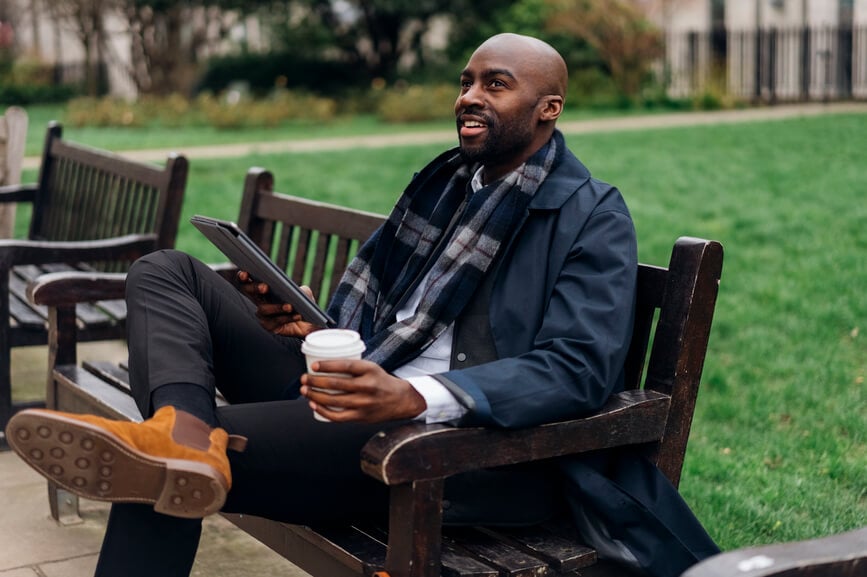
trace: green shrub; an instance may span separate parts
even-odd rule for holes
[[[275,127],[289,120],[308,120],[320,122],[330,121],[336,116],[337,104],[333,99],[295,93],[285,90],[277,90],[267,98],[256,100],[245,94],[237,93],[219,98],[208,93],[202,94],[195,100],[195,107],[200,109],[209,124],[219,129],[231,129],[251,127]]]
[[[25,106],[37,104],[44,104],[60,102],[66,102],[80,93],[75,87],[68,85],[59,85],[55,86],[41,85],[32,85],[0,84],[0,102],[7,106],[12,105]]]
[[[570,70],[565,106],[571,109],[580,108],[607,108],[614,107],[619,98],[616,88],[610,76],[604,73],[600,68],[593,66]]]
[[[135,107],[139,115],[148,122],[158,122],[161,126],[172,127],[178,127],[194,125],[203,125],[207,124],[200,111],[195,108],[189,99],[180,94],[175,93],[164,97],[159,97],[148,95],[142,96],[136,103]]]
[[[55,84],[53,74],[53,67],[32,59],[24,59],[18,60],[4,59],[2,69],[0,69],[0,101],[5,105],[15,105],[24,106],[41,103],[64,102],[80,93],[78,88],[72,85],[64,84]]]
[[[255,96],[264,97],[276,88],[285,88],[290,90],[317,94],[338,95],[350,89],[366,86],[370,82],[366,72],[362,67],[353,64],[328,60],[318,60],[288,52],[259,54],[249,53],[209,59],[207,68],[196,88],[197,93],[210,92],[216,94],[224,92],[234,83],[244,82]]]
[[[384,90],[379,100],[377,108],[377,114],[380,119],[386,122],[417,122],[441,119],[451,117],[457,95],[457,89],[452,85],[415,85],[404,87],[400,87]]]
[[[67,108],[66,122],[73,127],[94,126],[106,127],[111,126],[142,126],[146,120],[140,110],[138,110],[135,104],[116,98],[102,98],[80,97],[70,101]]]
[[[337,115],[337,103],[332,99],[296,93],[279,89],[266,98],[254,99],[247,93],[235,92],[215,96],[210,93],[203,93],[192,102],[178,94],[165,97],[147,96],[136,102],[132,102],[111,98],[78,98],[70,101],[66,113],[66,122],[74,127],[93,126],[135,127],[149,125],[158,125],[170,127],[189,126],[210,126],[220,129],[275,127],[285,122],[299,120],[321,122],[328,122]]]

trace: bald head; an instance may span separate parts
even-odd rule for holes
[[[564,60],[557,50],[542,40],[532,37],[510,33],[503,33],[491,37],[480,45],[474,54],[492,52],[509,61],[523,74],[532,79],[537,86],[539,95],[548,94],[556,95],[565,99],[568,80],[568,70]]]
[[[476,49],[461,74],[460,83],[461,89],[455,104],[455,112],[462,156],[468,161],[483,164],[485,183],[496,180],[518,167],[550,140],[563,107],[567,81],[566,65],[559,53],[548,44],[535,38],[513,34],[499,34],[489,39]]]

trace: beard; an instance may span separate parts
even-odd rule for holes
[[[534,136],[529,115],[525,118],[513,118],[503,124],[489,116],[474,112],[473,114],[484,119],[487,129],[487,134],[483,142],[477,145],[470,146],[461,142],[460,151],[463,159],[469,164],[478,163],[484,165],[492,163],[500,163],[512,156],[522,152],[531,144]]]

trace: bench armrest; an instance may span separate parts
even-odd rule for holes
[[[57,307],[71,306],[79,303],[105,300],[124,299],[125,293],[126,273],[112,273],[58,272],[42,274],[28,285],[27,292],[28,300],[33,304]],[[228,280],[234,279],[238,268],[230,263],[221,263],[210,265],[215,271]]]
[[[396,485],[414,481],[440,479],[462,472],[539,460],[618,446],[657,441],[663,436],[671,397],[655,391],[633,390],[614,394],[599,413],[584,418],[515,430],[452,427],[445,425],[412,424],[375,435],[362,450],[362,468],[366,473],[388,485]]]
[[[10,203],[33,202],[38,186],[34,183],[30,184],[17,184],[0,186],[0,203]]]
[[[156,234],[134,234],[115,238],[87,241],[60,241],[0,240],[0,269],[22,264],[42,264],[66,262],[125,260],[132,261],[155,248],[157,238]]]
[[[867,526],[856,530],[816,539],[744,548],[722,553],[706,559],[687,570],[682,577],[768,577],[775,576],[800,577],[816,577],[825,576],[854,577],[864,574],[863,568],[867,562]]]
[[[92,302],[102,300],[124,299],[126,273],[94,273],[72,272],[59,272],[42,274],[27,287],[27,296],[31,303],[41,305],[59,307],[70,306],[83,302]]]

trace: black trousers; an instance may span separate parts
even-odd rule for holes
[[[298,339],[275,336],[259,326],[254,305],[233,286],[202,263],[179,251],[160,251],[138,260],[131,269],[127,281],[128,327],[130,382],[137,403],[144,417],[153,413],[152,398],[154,391],[166,385],[184,384],[204,390],[212,399],[218,389],[232,405],[215,409],[216,423],[231,433],[249,438],[245,453],[228,452],[234,481],[223,511],[251,514],[297,524],[317,524],[335,520],[386,519],[388,498],[386,487],[360,471],[360,449],[376,432],[404,424],[399,421],[372,425],[315,421],[305,399],[299,397],[299,379],[306,367]],[[97,576],[187,576],[191,570],[201,533],[201,521],[175,518],[155,513],[150,505],[114,504],[111,511],[96,572]],[[521,524],[537,522],[565,509],[557,475],[548,467],[531,466],[474,472],[446,479],[445,523]]]
[[[359,450],[374,433],[399,423],[377,425],[326,423],[315,420],[305,400],[298,395],[298,380],[305,367],[299,340],[271,335],[258,324],[252,302],[208,267],[183,253],[165,250],[140,259],[129,272],[127,293],[130,381],[136,401],[144,416],[152,414],[151,393],[161,385],[183,383],[200,386],[213,396],[217,388],[233,405],[216,409],[217,423],[231,434],[245,435],[250,440],[244,453],[228,451],[234,481],[223,510],[258,515],[302,524],[348,518],[384,515],[387,510],[386,488],[360,471]],[[154,512],[150,506],[117,503],[112,507],[96,575],[189,575],[198,544],[202,521],[172,518]]]

